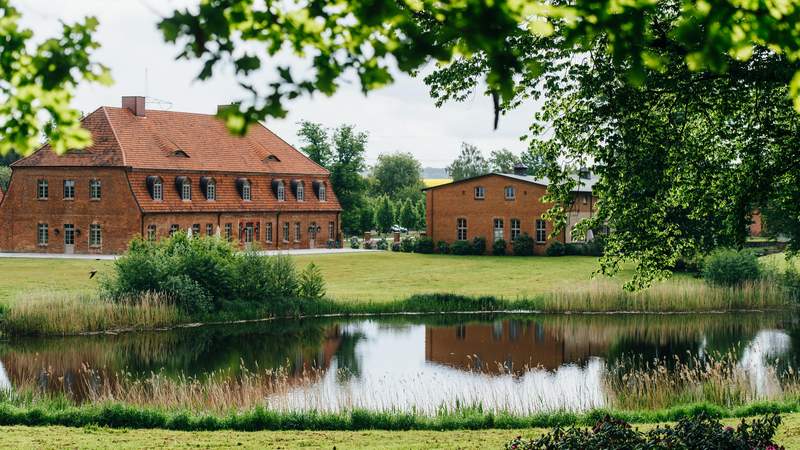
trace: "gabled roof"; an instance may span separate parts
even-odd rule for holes
[[[328,171],[317,164],[262,125],[254,123],[243,137],[230,134],[223,121],[212,115],[170,111],[148,110],[143,117],[134,115],[129,109],[105,106],[99,108],[84,118],[82,122],[83,126],[92,133],[93,145],[85,150],[69,152],[62,156],[55,155],[47,144],[32,155],[14,163],[13,167],[44,166],[112,166],[148,169],[191,171],[327,175]]]
[[[480,175],[443,184],[424,188],[423,191],[442,188],[465,182],[472,181],[482,178],[492,176],[498,176],[547,187],[551,182],[546,178],[538,178],[526,175],[520,175],[494,172],[486,174]],[[588,178],[581,178],[575,177],[578,181],[578,185],[571,191],[576,192],[591,192],[598,179],[597,177],[592,175]]]

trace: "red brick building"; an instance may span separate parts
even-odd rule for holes
[[[180,231],[206,235],[221,235],[247,244],[256,243],[266,249],[284,249],[322,247],[339,240],[340,205],[330,185],[329,173],[262,125],[253,125],[244,137],[232,136],[221,121],[212,115],[146,109],[144,97],[122,97],[122,107],[101,107],[84,118],[83,126],[92,133],[93,146],[58,156],[46,145],[30,156],[12,164],[12,177],[7,192],[0,199],[0,251],[35,252],[117,253],[125,250],[130,239],[137,235],[155,239]]]
[[[444,241],[450,244],[457,240],[471,240],[476,237],[484,237],[487,241],[487,251],[491,252],[493,241],[504,239],[510,246],[515,237],[527,234],[535,239],[534,254],[544,254],[548,245],[556,239],[563,243],[573,242],[571,233],[561,232],[557,239],[548,238],[554,229],[552,224],[541,217],[552,205],[541,201],[547,190],[547,182],[524,174],[527,168],[518,167],[515,174],[493,173],[457,181],[425,189],[426,195],[427,233],[435,242]],[[592,195],[593,180],[585,173],[574,192],[575,198],[573,208],[568,214],[567,230],[571,230],[577,222],[593,215],[597,198]]]

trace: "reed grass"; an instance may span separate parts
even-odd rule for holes
[[[146,294],[134,300],[126,301],[111,301],[94,295],[84,294],[49,292],[40,292],[19,297],[6,306],[2,314],[2,331],[9,335],[68,335],[86,332],[97,332],[113,330],[167,327],[187,321],[186,315],[182,313],[164,297],[156,294]]]

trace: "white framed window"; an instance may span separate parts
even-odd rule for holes
[[[335,225],[333,221],[330,221],[328,224],[328,239],[330,240],[334,240],[335,238],[335,234],[334,229],[335,231]]]
[[[495,218],[493,221],[494,241],[504,239],[504,223],[503,219],[499,218]]]
[[[64,224],[64,245],[75,245],[75,228],[74,224]]]
[[[211,237],[213,234],[213,224],[207,224],[206,227],[206,235],[207,237]]]
[[[75,180],[63,180],[63,192],[65,200],[73,200],[75,197]]]
[[[102,232],[101,225],[97,224],[90,224],[89,241],[89,245],[92,247],[100,247],[102,244]]]
[[[49,198],[49,184],[47,180],[41,179],[37,181],[37,198],[41,200],[45,200]]]
[[[535,225],[536,243],[545,243],[547,235],[546,234],[546,222],[541,219],[537,219]]]
[[[201,228],[200,224],[193,224],[192,227],[192,236],[195,237],[199,237],[200,235]]]
[[[96,179],[92,179],[94,180],[90,180],[90,200],[97,200],[101,199],[101,181]]]
[[[170,227],[169,235],[171,236],[175,234],[179,231],[179,225],[175,224],[172,224]]]
[[[290,224],[287,222],[286,221],[283,225],[283,240],[284,242],[288,242],[289,240],[289,230]]]
[[[215,201],[216,199],[216,182],[213,180],[209,180],[207,185],[206,188],[207,200],[211,201]]]
[[[285,187],[283,182],[279,182],[277,186],[277,197],[278,201],[285,201]]]
[[[474,198],[477,199],[485,199],[485,188],[482,186],[476,186],[474,189]]]
[[[163,184],[161,180],[158,180],[153,183],[153,199],[159,201],[163,200]]]
[[[48,245],[49,241],[49,228],[48,224],[44,223],[40,223],[37,227],[37,241],[38,245],[43,246]]]
[[[249,182],[250,181],[245,181],[242,185],[242,199],[246,201],[251,201],[251,186]]]
[[[295,225],[295,234],[294,238],[295,242],[297,242],[301,241],[301,224],[300,222],[296,222]]]
[[[320,184],[319,187],[319,200],[322,201],[326,201],[326,185],[324,184]]]
[[[511,219],[511,239],[512,241],[516,239],[520,236],[521,232],[521,223],[519,219]]]
[[[273,241],[273,226],[272,222],[267,222],[265,225],[265,239],[268,243]]]
[[[231,241],[232,241],[233,236],[232,233],[232,224],[230,223],[226,223],[225,226],[225,236],[226,240]]]
[[[510,200],[516,199],[515,198],[515,187],[513,186],[506,186],[504,189],[505,195],[505,199]]]
[[[464,218],[458,218],[457,221],[457,240],[467,240],[467,220]]]
[[[147,230],[147,239],[150,241],[155,241],[156,239],[156,235],[157,229],[155,224],[149,224]]]
[[[296,197],[298,201],[304,201],[304,184],[302,183],[298,183],[296,189]]]
[[[186,181],[184,181],[181,185],[181,196],[182,200],[186,201],[190,201],[192,197],[192,187],[190,182]]]

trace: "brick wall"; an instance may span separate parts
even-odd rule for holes
[[[487,251],[491,252],[494,233],[494,218],[503,219],[503,239],[511,245],[511,219],[519,219],[521,232],[535,238],[535,221],[543,215],[551,205],[540,201],[546,191],[546,187],[497,175],[492,175],[426,190],[427,232],[434,242],[445,241],[452,244],[457,238],[457,218],[467,219],[467,239],[471,240],[475,237],[481,236],[487,238]],[[514,200],[505,200],[504,190],[506,186],[515,186],[516,195]],[[546,248],[553,239],[549,239],[543,243],[537,243],[534,248],[535,254],[544,254]],[[474,190],[478,185],[484,187],[485,199],[475,199]],[[546,222],[546,232],[548,236],[553,230],[552,223]],[[564,242],[563,230],[558,240]]]
[[[74,249],[75,253],[116,253],[124,250],[131,236],[139,232],[141,220],[139,209],[130,191],[124,169],[118,168],[56,168],[20,167],[13,170],[12,179],[6,197],[0,205],[0,222],[3,232],[0,236],[0,249],[5,251],[61,253],[65,251],[63,224],[73,224],[76,230]],[[95,247],[89,247],[89,232],[90,224],[99,224],[102,231],[102,245]],[[40,223],[48,224],[49,242],[45,247],[37,244],[37,228]],[[75,180],[75,200],[64,200],[63,183],[64,179]],[[90,200],[89,183],[93,178],[101,181],[101,196],[99,200]],[[37,185],[39,179],[48,181],[48,200],[38,200]]]

